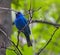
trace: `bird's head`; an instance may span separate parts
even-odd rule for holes
[[[23,16],[22,15],[22,13],[21,12],[17,12],[16,14],[16,18],[19,17]]]
[[[16,13],[16,17],[19,16],[20,16],[20,14],[22,13],[18,12]]]

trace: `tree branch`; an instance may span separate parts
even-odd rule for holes
[[[30,4],[29,15],[29,21],[33,20],[32,19],[32,0],[30,0]]]
[[[46,21],[42,20],[32,20],[31,23],[42,23],[52,25],[58,27],[60,26],[60,24],[58,24]]]
[[[19,44],[19,37],[20,31],[18,31],[17,40],[17,48]]]
[[[51,41],[54,35],[59,28],[56,28],[51,36],[51,37],[42,49],[38,49],[40,50],[35,54],[38,55],[47,47],[47,46]]]

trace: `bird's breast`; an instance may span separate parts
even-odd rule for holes
[[[15,23],[16,27],[20,30],[26,25],[23,21],[24,20],[19,19],[21,20],[16,20]]]

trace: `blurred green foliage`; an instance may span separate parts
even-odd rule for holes
[[[40,20],[44,20],[50,22],[56,23],[60,23],[60,0],[12,0],[11,7],[12,8],[15,10],[23,12],[24,14],[28,13],[25,11],[28,11],[30,8],[30,3],[31,1],[31,6],[33,10],[35,10],[41,7],[41,9],[38,9],[40,10],[34,12],[33,14],[33,18],[31,19],[36,20],[34,19]],[[31,40],[33,40],[33,47],[27,47],[27,44],[26,43],[24,44],[20,42],[19,47],[20,50],[22,51],[23,55],[34,55],[37,51],[38,53],[39,49],[43,48],[44,46],[47,42],[51,36],[53,32],[55,29],[55,27],[51,25],[41,23],[37,24],[39,23],[34,23],[30,25],[32,35],[31,33]],[[60,29],[58,29],[58,30],[55,34],[52,40],[49,44],[44,50],[41,54],[42,55],[60,55],[60,42],[59,44],[60,40]],[[14,25],[13,28],[13,32],[11,36],[11,39],[16,45],[17,41],[17,31],[18,31]],[[6,55],[16,55],[13,51],[9,50],[7,50],[6,53]],[[22,36],[25,36],[22,34],[22,32],[20,36],[25,39],[26,38]],[[24,16],[27,17],[29,20],[29,15]]]

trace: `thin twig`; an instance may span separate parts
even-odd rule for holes
[[[56,28],[51,36],[51,37],[42,49],[39,49],[38,53],[35,54],[38,55],[47,47],[47,46],[51,41],[54,35],[59,28]]]
[[[29,15],[29,20],[32,20],[32,0],[30,0],[30,4]]]
[[[58,27],[60,26],[60,24],[58,24],[46,21],[42,20],[32,20],[31,24],[32,23],[42,23],[52,25]]]
[[[32,11],[33,13],[40,10],[42,7],[39,7],[39,8]]]
[[[19,44],[19,37],[20,31],[18,31],[17,40],[17,48]]]
[[[14,42],[10,40],[10,42],[14,45],[15,49],[16,47],[17,49],[21,55],[23,55],[19,48],[16,46]]]

